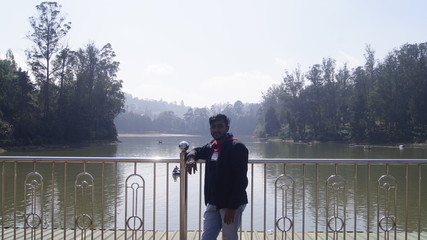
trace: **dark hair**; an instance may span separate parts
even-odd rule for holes
[[[217,114],[215,115],[210,117],[209,120],[209,124],[211,125],[214,121],[223,120],[226,126],[229,126],[230,120],[226,115],[222,114]]]

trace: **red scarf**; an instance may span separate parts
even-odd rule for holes
[[[218,140],[220,141],[214,140],[214,152],[220,152],[224,143],[229,141],[236,140],[238,139],[234,137],[230,137],[230,138],[223,140]]]

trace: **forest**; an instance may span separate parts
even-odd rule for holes
[[[124,94],[121,89],[123,81],[116,79],[120,63],[114,60],[115,54],[110,43],[100,48],[91,43],[77,50],[70,49],[64,44],[64,40],[71,26],[71,22],[66,22],[60,11],[61,6],[54,2],[44,2],[36,6],[38,15],[30,18],[31,32],[26,37],[33,42],[33,46],[26,50],[27,63],[35,80],[30,79],[29,73],[18,68],[12,52],[8,51],[5,59],[0,59],[0,145],[61,144],[73,142],[104,140],[115,140],[118,135],[113,121],[119,113],[123,111],[124,101]]]
[[[322,63],[311,66],[306,73],[297,68],[292,72],[286,71],[280,84],[271,87],[263,97],[262,105],[260,110],[256,135],[266,137],[277,137],[299,141],[339,141],[377,143],[425,143],[427,134],[427,43],[406,44],[392,51],[381,61],[375,59],[375,52],[367,45],[365,51],[365,64],[350,70],[347,65],[337,68],[335,60],[330,58],[323,59]]]

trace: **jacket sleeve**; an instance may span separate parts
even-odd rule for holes
[[[209,144],[207,144],[201,147],[197,147],[192,149],[187,155],[187,159],[191,156],[192,156],[197,160],[201,159],[205,159],[205,160],[209,157],[210,149]]]
[[[241,143],[237,143],[233,148],[232,156],[233,160],[232,169],[232,173],[233,181],[231,181],[232,187],[231,195],[229,199],[229,204],[230,208],[237,209],[240,205],[246,198],[246,190],[248,183],[247,175],[248,165],[248,150],[245,145]]]

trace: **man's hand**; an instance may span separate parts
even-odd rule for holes
[[[197,170],[197,165],[196,161],[194,157],[191,156],[187,159],[186,164],[186,170],[191,176],[191,174],[196,172]]]
[[[226,209],[224,217],[224,223],[226,224],[230,224],[234,222],[234,218],[236,213],[236,209]]]

